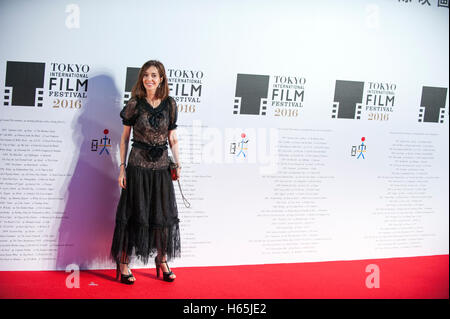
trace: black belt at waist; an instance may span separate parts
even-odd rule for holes
[[[141,141],[133,140],[132,148],[133,147],[134,147],[147,151],[145,153],[150,161],[154,162],[158,160],[162,155],[165,150],[167,150],[167,140],[165,143],[161,144],[152,145]]]

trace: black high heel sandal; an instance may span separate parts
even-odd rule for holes
[[[121,273],[120,268],[120,263],[117,263],[116,274],[116,280],[119,280],[119,275],[120,277],[120,282],[129,285],[134,284],[134,280],[130,280],[130,278],[134,278],[133,274],[131,272],[129,268],[128,271],[128,275]]]
[[[155,258],[156,271],[157,273],[157,278],[159,278],[161,263],[165,263],[166,264],[169,271],[168,272],[164,272],[163,270],[163,280],[168,282],[172,282],[176,279],[175,278],[171,278],[170,276],[175,274],[170,270],[168,263],[167,265],[167,261],[158,261],[157,255]]]

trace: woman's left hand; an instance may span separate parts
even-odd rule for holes
[[[177,170],[177,179],[179,179],[180,178],[181,168],[182,167],[178,167]]]

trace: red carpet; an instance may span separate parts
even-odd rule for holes
[[[129,286],[115,282],[115,270],[92,270],[80,272],[80,288],[66,288],[66,278],[69,274],[62,271],[0,271],[0,298],[53,299],[81,298],[86,299],[146,298],[165,299],[318,299],[326,298],[389,299],[449,299],[449,255],[432,256],[367,260],[305,263],[211,267],[172,268],[178,278],[172,283],[156,280],[155,268],[132,270],[137,280],[134,285]],[[380,271],[380,288],[366,288],[366,279],[370,274],[365,271],[368,264],[376,264]]]

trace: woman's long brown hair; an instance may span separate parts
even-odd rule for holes
[[[155,66],[158,71],[162,81],[157,89],[155,93],[156,98],[163,100],[168,97],[169,93],[169,89],[165,70],[164,65],[160,62],[156,60],[150,60],[145,62],[141,68],[138,74],[138,78],[132,89],[131,93],[132,97],[137,98],[146,98],[146,90],[143,84],[143,77],[146,70],[151,66]]]

